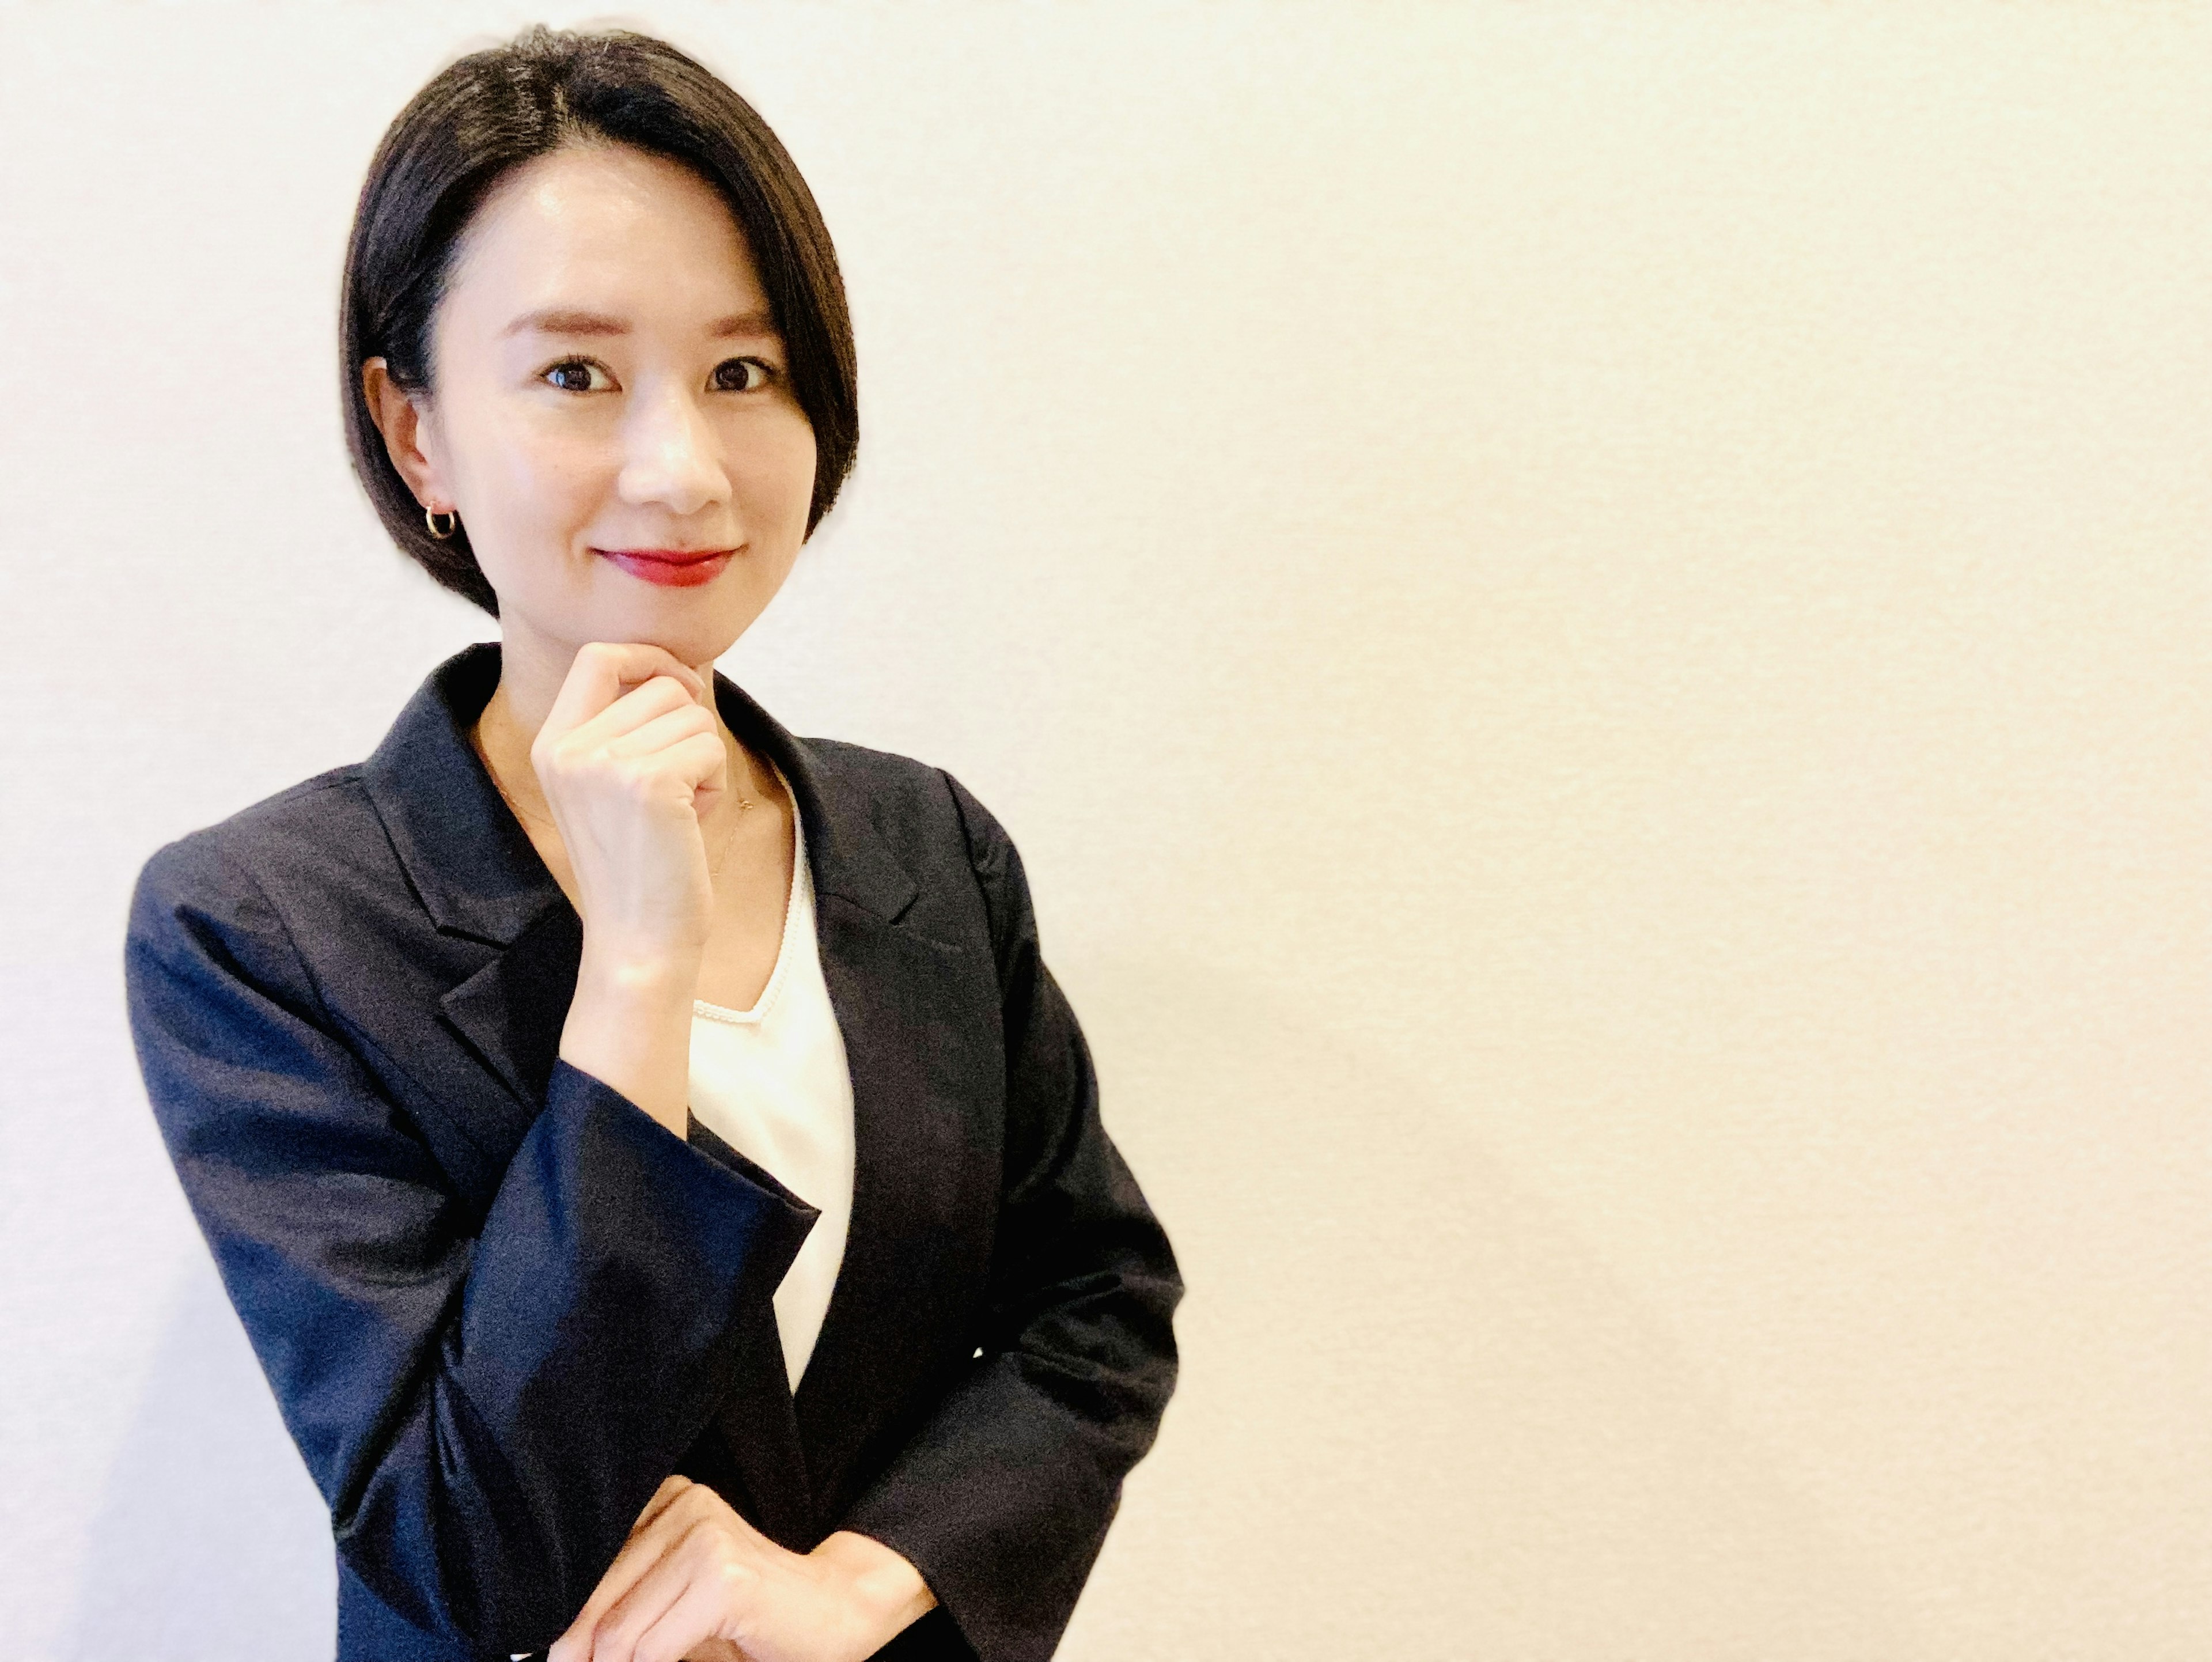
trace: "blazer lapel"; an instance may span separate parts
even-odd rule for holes
[[[410,885],[439,934],[490,949],[440,1001],[449,1024],[506,1089],[485,1088],[473,1080],[451,1077],[446,1105],[488,1154],[492,1184],[542,1106],[581,953],[581,923],[498,791],[467,736],[499,682],[500,649],[488,642],[465,649],[439,667],[417,691],[363,767],[362,779]]]
[[[402,866],[438,931],[504,947],[513,943],[547,906],[566,900],[494,783],[467,736],[500,681],[500,649],[495,643],[479,643],[449,658],[423,683],[363,767],[363,779]]]
[[[514,1093],[528,1121],[543,1105],[578,973],[582,941],[580,919],[556,891],[557,904],[549,904],[515,940],[480,970],[444,994],[441,1003],[449,1020]]]

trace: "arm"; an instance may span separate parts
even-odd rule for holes
[[[841,1525],[885,1543],[915,1564],[983,1662],[1039,1662],[1051,1654],[1102,1544],[1126,1473],[1151,1446],[1175,1381],[1177,1358],[1170,1319],[1183,1289],[1169,1243],[1100,1121],[1095,1074],[1073,1013],[1040,957],[1035,917],[1018,855],[1000,826],[957,782],[949,782],[966,827],[969,856],[989,916],[1003,1001],[1008,1087],[1006,1166],[981,1358]]]
[[[126,959],[131,1021],[152,1104],[179,1178],[313,1476],[331,1508],[337,1549],[361,1579],[410,1622],[488,1654],[537,1649],[557,1635],[620,1549],[638,1513],[710,1418],[740,1306],[768,1296],[804,1238],[805,1215],[693,1149],[617,1092],[566,1062],[556,1065],[546,1102],[482,1219],[467,1216],[427,1148],[335,1031],[277,912],[204,836],[173,846],[150,861],[135,895]]]

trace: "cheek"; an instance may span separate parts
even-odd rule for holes
[[[481,411],[459,455],[459,496],[477,563],[501,601],[502,612],[532,613],[551,606],[556,615],[585,597],[590,575],[564,557],[605,496],[605,448],[569,429],[562,431],[495,407]]]
[[[732,466],[749,519],[757,519],[764,531],[769,523],[795,539],[804,534],[805,520],[811,501],[817,451],[811,429],[799,412],[757,428],[735,450]]]
[[[558,533],[581,522],[606,490],[612,473],[608,446],[593,435],[578,431],[574,424],[534,421],[526,417],[507,421],[489,435],[483,450],[481,484],[490,500],[487,505],[507,525]]]
[[[473,521],[489,525],[510,520],[531,507],[538,483],[561,471],[565,436],[558,424],[546,423],[528,399],[508,396],[489,368],[471,361],[457,363],[447,372],[439,403],[440,428],[456,493],[472,499]]]
[[[481,562],[512,566],[529,556],[563,545],[588,521],[608,489],[606,447],[569,425],[550,424],[494,408],[471,429],[461,463],[459,491],[471,511],[466,514]]]

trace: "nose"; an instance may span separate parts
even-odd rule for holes
[[[681,387],[667,385],[651,396],[634,402],[624,423],[625,455],[617,490],[623,501],[634,506],[659,506],[676,516],[689,516],[729,496],[730,485],[718,452],[714,432],[696,400]]]

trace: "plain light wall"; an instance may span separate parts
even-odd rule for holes
[[[1092,1036],[1115,1129],[1186,1262],[1185,1380],[1062,1649],[1065,1658],[2156,1662],[2212,1654],[2212,9],[2087,4],[902,5],[850,3],[655,7],[632,18],[703,55],[762,107],[815,186],[848,273],[864,370],[860,468],[783,599],[725,665],[786,721],[945,764],[998,811],[1026,852],[1051,959]],[[489,628],[391,552],[345,469],[334,393],[335,280],[355,191],[382,125],[447,58],[562,5],[31,6],[0,11],[0,1635],[26,1662],[327,1655],[331,1580],[325,1520],[212,1274],[146,1113],[120,1010],[119,944],[130,881],[156,844],[368,748],[435,661]]]

